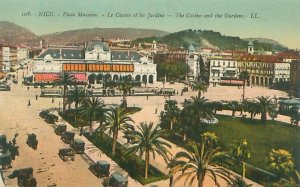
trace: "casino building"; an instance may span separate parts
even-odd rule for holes
[[[150,59],[136,51],[128,50],[111,50],[104,42],[98,41],[92,41],[85,47],[63,46],[50,47],[44,51],[35,58],[35,63],[33,71],[34,78],[34,82],[39,83],[48,83],[54,81],[59,73],[66,72],[72,74],[78,81],[90,84],[99,84],[104,80],[122,80],[125,76],[130,78],[132,80],[139,81],[145,83],[153,83],[157,81],[156,64]]]

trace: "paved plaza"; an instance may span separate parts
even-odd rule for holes
[[[36,88],[30,87],[29,92],[26,86],[20,85],[23,73],[20,69],[18,73],[18,84],[11,83],[11,91],[7,92],[0,92],[0,132],[6,135],[8,140],[12,139],[15,133],[18,133],[17,144],[19,147],[20,156],[16,157],[12,164],[13,168],[7,170],[4,174],[7,186],[17,186],[17,179],[7,179],[7,176],[15,169],[27,167],[33,167],[35,176],[39,186],[49,186],[54,185],[58,186],[87,187],[101,186],[101,181],[88,170],[89,165],[84,157],[77,155],[74,162],[63,162],[58,155],[59,148],[67,147],[53,131],[53,127],[45,122],[38,115],[41,110],[51,108],[59,108],[59,103],[62,103],[62,98],[55,98],[53,104],[51,98],[39,98],[35,101],[35,96],[40,94],[40,88]],[[128,106],[138,106],[143,109],[139,112],[134,114],[132,117],[136,125],[143,121],[150,122],[159,123],[159,114],[163,109],[166,98],[162,96],[147,96],[135,96],[137,97],[128,96]],[[242,88],[232,87],[210,87],[204,96],[210,100],[241,100]],[[279,91],[261,87],[246,87],[246,98],[254,98],[258,96],[283,97],[287,97],[286,93]],[[171,87],[180,93],[170,97],[181,103],[189,97],[198,95],[196,91],[185,92],[182,96],[180,94],[183,84],[177,83],[170,85],[166,82],[165,87]],[[114,171],[119,171],[127,175],[118,165],[104,155],[97,153],[86,153],[94,160],[108,160],[111,164],[111,173]],[[36,133],[39,143],[37,150],[33,150],[26,145],[27,133]],[[168,172],[166,165],[160,157],[157,157],[155,161],[152,160],[149,162],[165,173]],[[103,97],[105,104],[120,104],[122,97]],[[143,186],[129,177],[129,187],[138,186]],[[168,186],[169,181],[165,180],[149,185]],[[214,186],[214,182],[207,178],[204,186]],[[173,145],[171,152],[174,154],[182,149]],[[279,115],[278,120],[288,122],[290,119]],[[175,186],[182,187],[184,181],[178,181]],[[162,83],[155,83],[154,87],[162,87]],[[223,111],[224,114],[231,114],[231,111]],[[223,180],[222,186],[227,186]],[[27,106],[30,99],[31,106]],[[120,138],[120,143],[125,141]],[[154,113],[157,108],[157,114]],[[256,184],[252,186],[260,186]]]

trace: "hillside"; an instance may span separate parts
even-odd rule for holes
[[[10,22],[4,21],[0,21],[0,43],[20,44],[32,44],[36,42],[37,41],[37,37],[34,33],[29,30],[25,28]]]
[[[225,50],[242,49],[246,49],[249,42],[238,37],[228,36],[223,35],[218,32],[203,30],[194,30],[188,29],[190,30],[186,30],[173,33],[167,35],[162,37],[157,37],[139,38],[132,43],[134,44],[146,42],[151,42],[155,39],[157,42],[169,44],[168,46],[176,48],[181,47],[188,48],[189,45],[192,44],[196,47],[213,47]],[[254,48],[258,51],[279,51],[287,49],[280,44],[268,43],[263,41],[259,41],[255,40],[254,43]]]
[[[168,32],[152,29],[146,29],[124,28],[94,28],[92,29],[84,29],[74,30],[56,33],[49,34],[41,36],[44,40],[48,41],[53,44],[74,44],[83,43],[83,42],[92,40],[96,38],[100,38],[99,39],[103,38],[110,39],[114,38],[115,39],[119,38],[132,39],[144,37],[153,37],[151,36],[159,37],[168,34]]]
[[[161,36],[168,34],[168,32],[152,29],[147,29],[125,28],[100,28],[82,29],[60,32],[54,33],[38,36],[29,30],[16,24],[10,22],[4,21],[0,21],[0,43],[20,44],[24,44],[32,46],[38,46],[41,39],[44,39],[46,42],[46,44],[59,44],[57,45],[74,44],[82,43],[85,41],[89,41],[97,38],[101,39],[102,38],[110,39],[115,38],[115,39],[120,38],[132,39],[144,37]]]
[[[266,38],[244,38],[244,40],[249,41],[249,40],[256,41],[263,43],[268,43],[269,44],[276,45],[284,47],[287,47],[283,45],[276,41],[272,39]]]

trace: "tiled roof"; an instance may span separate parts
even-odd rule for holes
[[[111,51],[111,59],[114,60],[131,60],[138,61],[142,56],[142,55],[135,51],[126,51],[122,50],[124,51]]]
[[[276,63],[274,62],[278,63],[283,62],[283,59],[277,56],[273,55],[251,55],[247,54],[249,55],[242,55],[239,57],[237,57],[237,60],[241,61],[258,62],[263,62]]]
[[[110,50],[106,44],[100,41],[94,41],[90,43],[89,43],[87,47],[86,46],[86,51],[93,51],[95,46],[99,46],[105,51],[110,51]]]
[[[52,58],[57,59],[61,59],[59,58],[66,59],[85,59],[85,55],[84,50],[78,49],[62,49],[54,48],[50,48],[40,54],[37,58],[44,58],[47,54],[51,55]]]

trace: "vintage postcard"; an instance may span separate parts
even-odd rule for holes
[[[0,186],[15,187],[94,187],[99,186],[122,187],[194,187],[285,186],[298,187],[300,183],[300,50],[300,0],[253,0],[249,1],[229,0],[89,0],[0,0]]]

